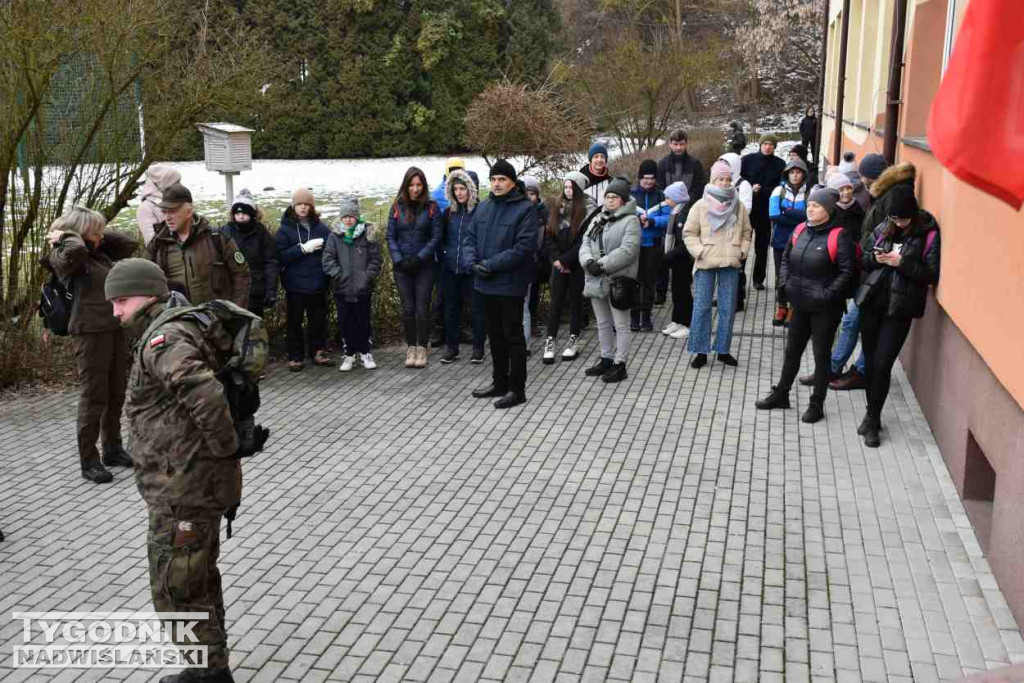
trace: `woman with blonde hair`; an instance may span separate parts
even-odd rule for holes
[[[96,483],[109,483],[113,476],[104,466],[132,467],[132,461],[122,444],[120,418],[125,398],[129,360],[127,343],[121,326],[104,294],[106,277],[116,261],[131,257],[139,245],[127,235],[106,229],[106,220],[101,213],[82,207],[75,207],[51,224],[47,237],[52,249],[43,262],[65,285],[73,297],[68,331],[75,339],[76,357],[81,394],[78,404],[77,438],[82,476]],[[102,440],[102,459],[96,447],[97,438]]]

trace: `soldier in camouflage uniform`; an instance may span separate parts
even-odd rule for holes
[[[106,298],[113,304],[114,315],[140,339],[129,380],[127,405],[137,485],[149,511],[148,551],[152,597],[157,612],[206,612],[210,617],[193,629],[199,644],[208,646],[208,669],[187,668],[182,674],[162,678],[161,683],[200,681],[215,683],[233,680],[229,667],[221,577],[217,565],[221,516],[239,503],[242,482],[239,445],[223,386],[215,375],[223,361],[194,321],[183,319],[152,325],[171,304],[165,275],[155,263],[142,259],[128,259],[115,265],[105,283]]]

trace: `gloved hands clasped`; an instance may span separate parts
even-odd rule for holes
[[[597,261],[592,259],[586,263],[584,267],[588,273],[594,276],[600,276],[604,274],[604,269],[602,265]]]
[[[307,241],[299,243],[300,248],[305,254],[309,254],[324,247],[324,238],[316,238]]]
[[[477,263],[472,266],[472,269],[475,275],[483,279],[487,279],[493,275],[493,271],[489,269],[482,263]]]

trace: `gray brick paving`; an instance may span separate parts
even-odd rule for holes
[[[738,318],[734,350],[741,367],[689,369],[683,344],[656,333],[637,336],[626,382],[613,388],[584,378],[581,371],[596,357],[596,334],[586,332],[583,359],[543,367],[535,343],[525,407],[504,413],[470,397],[470,389],[487,381],[490,367],[465,363],[407,372],[398,349],[381,350],[375,372],[313,369],[293,375],[276,366],[265,385],[261,418],[273,431],[270,450],[245,463],[245,493],[234,539],[223,542],[222,561],[233,664],[239,681],[946,681],[1024,661],[1024,641],[993,578],[926,423],[901,370],[897,370],[881,449],[865,450],[855,432],[864,407],[863,392],[830,394],[824,422],[811,426],[798,422],[809,395],[799,387],[794,410],[762,413],[752,405],[780,373],[785,333],[770,326],[771,294],[763,291]],[[9,537],[0,547],[0,675],[4,680],[155,680],[153,671],[12,671],[9,652],[21,633],[9,618],[11,611],[148,609],[144,507],[125,471],[108,487],[89,486],[78,477],[74,449],[74,393],[25,395],[0,403],[0,525]],[[658,323],[667,324],[668,308],[659,308]]]

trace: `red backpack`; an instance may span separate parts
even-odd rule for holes
[[[828,237],[827,246],[829,257],[832,263],[835,264],[837,260],[838,246],[839,236],[846,228],[841,225],[830,230]],[[801,223],[795,228],[791,238],[791,244],[795,247],[798,239],[806,227],[806,223]],[[856,268],[859,272],[861,265],[862,250],[859,243],[855,243]]]

